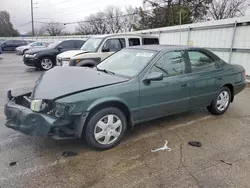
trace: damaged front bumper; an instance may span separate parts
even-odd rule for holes
[[[19,131],[27,135],[38,136],[50,136],[56,139],[65,139],[74,138],[75,136],[74,131],[75,130],[71,129],[73,123],[71,119],[66,119],[54,117],[50,115],[35,112],[30,109],[29,109],[27,104],[23,105],[20,101],[20,99],[24,100],[22,95],[18,97],[15,97],[10,100],[5,106],[5,110],[4,110],[6,117],[6,121],[5,125],[9,128]]]

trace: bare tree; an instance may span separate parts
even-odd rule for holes
[[[111,33],[117,33],[122,31],[122,27],[124,26],[125,20],[123,14],[123,12],[117,7],[113,6],[109,6],[104,10],[105,20],[106,24],[108,28],[108,32]]]
[[[91,15],[84,20],[79,22],[77,26],[76,27],[76,32],[80,33],[84,35],[95,34],[104,34],[115,33],[131,31],[131,30],[136,27],[134,26],[139,23],[139,17],[137,14],[137,9],[130,6],[131,7],[126,7],[126,11],[122,11],[120,8],[113,6],[108,6],[104,11],[100,11],[96,13]]]
[[[209,12],[212,18],[216,20],[230,18],[244,15],[246,10],[249,6],[249,0],[213,0],[210,7]]]
[[[135,30],[139,25],[140,18],[139,13],[139,9],[135,8],[131,7],[133,6],[128,6],[125,8],[126,10],[125,14],[126,12],[125,20],[124,24],[122,28],[123,28],[123,32],[129,32]]]
[[[64,28],[64,25],[60,23],[56,22],[52,22],[48,23],[43,26],[46,31],[47,31],[49,35],[54,36],[61,35]]]

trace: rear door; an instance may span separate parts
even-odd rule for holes
[[[4,42],[3,49],[1,50],[7,51],[11,51],[13,48],[13,40],[8,40]]]
[[[61,52],[69,51],[70,50],[75,50],[75,44],[74,40],[68,40],[63,42],[58,46],[62,47]]]
[[[140,116],[141,120],[149,119],[175,113],[181,112],[187,110],[188,108],[190,97],[190,92],[191,90],[190,85],[189,68],[187,62],[187,58],[185,55],[184,51],[178,51],[174,51],[168,52],[163,55],[159,59],[152,68],[150,72],[161,72],[164,76],[163,81],[151,81],[149,84],[142,81],[140,84],[140,105],[141,109],[140,112]]]
[[[209,105],[211,102],[215,97],[220,88],[220,81],[218,80],[222,80],[222,72],[223,70],[218,61],[211,56],[211,54],[205,50],[199,49],[195,49],[191,50],[188,50],[187,53],[188,55],[191,68],[191,72],[190,77],[192,78],[191,93],[189,108],[194,108],[196,107]]]

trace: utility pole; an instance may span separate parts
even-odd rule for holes
[[[179,19],[180,25],[180,46],[182,42],[182,35],[181,37],[182,33],[181,31],[182,21],[182,12],[180,10],[180,21]]]
[[[33,13],[33,0],[31,0],[31,14],[32,28],[32,35],[35,36],[34,28],[34,24]]]

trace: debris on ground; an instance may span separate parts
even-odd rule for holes
[[[68,151],[64,151],[61,156],[68,157],[76,156],[78,154],[76,152]]]
[[[233,164],[228,162],[227,162],[223,160],[219,160],[222,162],[226,164],[231,166]]]
[[[9,163],[9,166],[14,166],[18,163],[16,162],[13,162]]]
[[[163,147],[156,149],[150,151],[153,152],[154,152],[166,150],[171,151],[171,150],[172,149],[167,146],[168,142],[166,139],[165,144]]]
[[[196,147],[201,147],[202,146],[201,142],[197,141],[191,141],[187,143],[190,145]]]

